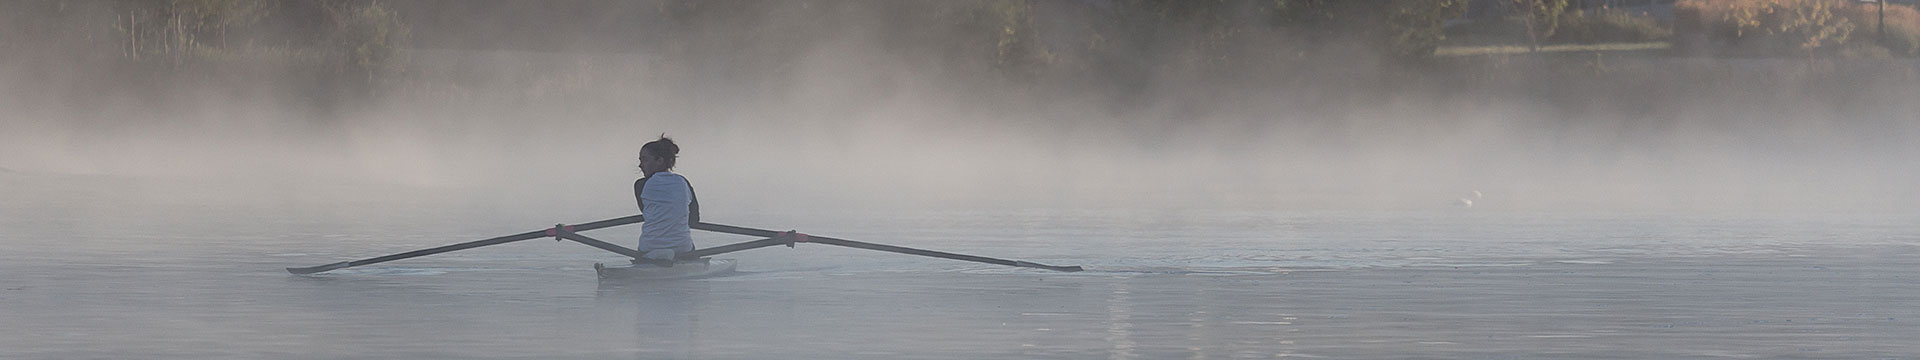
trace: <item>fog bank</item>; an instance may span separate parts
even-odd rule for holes
[[[679,171],[691,177],[704,202],[750,208],[929,207],[1233,207],[1307,209],[1449,209],[1472,203],[1471,210],[1913,210],[1920,194],[1907,185],[1920,178],[1920,122],[1916,122],[1916,64],[1908,60],[1879,61],[1515,56],[1434,58],[1410,63],[1335,42],[1274,61],[1224,65],[1189,59],[1211,50],[1167,46],[1207,35],[1176,28],[1099,41],[1142,45],[1101,52],[1073,51],[1095,37],[1075,33],[1101,20],[1101,8],[1035,4],[1032,40],[1055,57],[1034,70],[1010,71],[947,49],[975,49],[973,34],[915,20],[956,10],[938,5],[781,2],[703,8],[697,16],[618,19],[595,25],[539,27],[537,19],[502,22],[521,37],[488,45],[491,31],[461,38],[468,13],[422,24],[395,77],[365,92],[339,90],[342,74],[307,76],[302,62],[259,52],[229,56],[215,69],[156,70],[110,61],[113,45],[87,38],[10,43],[8,50],[33,49],[0,58],[0,166],[19,183],[46,184],[64,176],[96,176],[194,184],[219,190],[192,195],[295,202],[362,197],[489,198],[490,205],[629,210],[638,147],[664,132],[682,144]],[[1295,49],[1297,37],[1279,30],[1249,35],[1235,44],[1250,49]],[[444,3],[400,3],[400,14],[421,20]],[[582,12],[530,13],[558,23],[579,20]],[[91,13],[81,11],[61,25],[85,27]],[[1069,68],[1105,62],[1143,62],[1114,68]],[[15,186],[7,196],[39,196]],[[487,15],[512,17],[512,7]]]

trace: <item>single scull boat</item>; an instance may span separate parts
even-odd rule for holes
[[[726,275],[735,271],[736,261],[732,259],[720,259],[702,258],[697,260],[685,261],[679,261],[669,268],[648,263],[636,263],[609,265],[601,263],[595,263],[594,267],[600,279],[607,280],[669,280],[702,278]]]

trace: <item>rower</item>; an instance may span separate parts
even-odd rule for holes
[[[645,253],[645,259],[670,261],[676,260],[676,254],[691,253],[694,249],[689,225],[699,223],[699,206],[692,188],[684,177],[670,171],[675,165],[679,148],[671,139],[662,134],[659,139],[644,144],[638,157],[644,177],[635,182],[634,191],[637,201],[646,220],[642,225],[642,232],[637,250]]]

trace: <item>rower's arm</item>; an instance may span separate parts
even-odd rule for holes
[[[636,203],[641,211],[644,212],[645,205],[641,195],[643,191],[647,179],[644,177],[637,180],[634,184],[633,189],[634,196],[636,200]]]

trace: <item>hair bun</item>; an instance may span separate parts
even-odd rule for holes
[[[671,158],[676,156],[680,150],[673,140],[662,133],[657,140],[644,144],[642,149],[659,156],[663,156]]]

